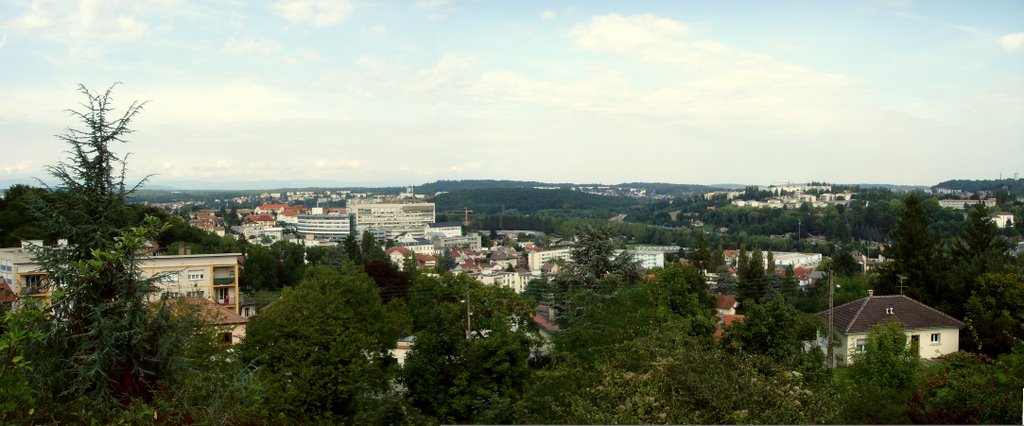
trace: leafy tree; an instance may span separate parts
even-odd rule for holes
[[[463,275],[443,274],[440,279],[421,275],[411,292],[410,308],[415,324],[415,345],[406,360],[401,381],[408,389],[408,396],[413,406],[445,422],[467,422],[508,423],[516,420],[510,409],[521,396],[529,382],[530,374],[528,361],[535,339],[529,331],[531,308],[521,297],[508,289],[483,285]],[[467,310],[471,315],[471,321],[467,323]]]
[[[848,368],[853,384],[844,392],[847,396],[844,406],[844,421],[857,424],[870,423],[895,424],[910,424],[909,411],[909,401],[918,371],[920,362],[917,348],[910,345],[900,323],[896,321],[874,326],[869,332],[865,352],[854,354],[853,360],[854,364]]]
[[[914,384],[918,367],[920,363],[918,349],[908,344],[906,335],[902,329],[902,325],[896,321],[891,321],[887,323],[874,326],[869,330],[865,351],[853,355],[853,365],[851,369],[858,383],[884,388],[900,390],[910,389]]]
[[[248,291],[271,290],[276,290],[281,288],[276,276],[277,262],[273,254],[270,249],[259,245],[254,244],[246,246],[245,259],[244,267],[241,272],[240,283]]]
[[[80,91],[87,98],[82,111],[71,111],[72,116],[82,121],[85,130],[71,128],[59,138],[70,145],[68,161],[49,166],[48,171],[60,184],[32,202],[32,212],[42,225],[70,243],[66,249],[39,248],[34,252],[42,270],[47,271],[51,293],[48,319],[43,325],[43,340],[30,353],[39,387],[57,402],[86,398],[95,415],[134,399],[150,399],[155,383],[176,372],[175,353],[180,337],[173,332],[166,305],[148,303],[158,277],[143,279],[139,263],[143,244],[165,228],[153,217],[138,228],[125,229],[130,217],[126,199],[139,185],[127,187],[124,178],[124,160],[109,149],[112,143],[125,142],[125,137],[131,133],[130,122],[141,110],[142,104],[133,102],[119,118],[113,119],[112,88],[101,94],[94,94],[81,86]]]
[[[838,275],[847,277],[856,275],[861,272],[861,268],[849,251],[845,249],[840,249],[831,256],[831,268]]]
[[[41,188],[35,188],[25,185],[12,185],[0,200],[0,247],[14,247],[19,246],[21,240],[44,240],[52,238],[47,232],[34,223],[28,204],[29,200],[45,195],[46,191]]]
[[[909,411],[912,421],[917,424],[1012,424],[1020,419],[1020,383],[1024,383],[1024,345],[1018,342],[1013,351],[995,359],[967,352],[957,352],[939,359],[934,366],[927,367],[921,385],[914,390]]]
[[[348,268],[343,274],[321,264],[309,268],[298,286],[285,288],[282,296],[249,324],[240,351],[241,360],[256,367],[255,385],[261,389],[263,407],[272,418],[338,420],[350,422],[359,411],[376,409],[379,405],[378,396],[389,393],[394,361],[388,352],[409,322],[400,311],[394,311],[382,304],[372,280],[362,272]]]
[[[842,422],[837,416],[836,397],[828,383],[809,383],[800,376],[764,357],[736,353],[713,344],[708,337],[688,336],[687,327],[674,319],[650,328],[650,332],[635,335],[608,348],[596,362],[567,362],[557,357],[551,368],[538,372],[538,382],[530,388],[522,403],[527,423],[566,424],[743,424],[768,423],[781,424]]]
[[[814,315],[800,312],[780,297],[773,297],[762,303],[749,303],[744,322],[732,325],[726,334],[725,343],[727,347],[744,352],[768,356],[781,365],[796,368],[820,378],[825,375],[822,369],[824,361],[820,351],[804,352],[804,343],[813,340],[827,328],[821,319]]]
[[[987,273],[978,278],[972,294],[966,304],[966,322],[969,326],[961,333],[971,345],[962,345],[964,349],[976,350],[993,357],[1010,351],[1012,347],[1024,338],[1024,276],[1019,274],[1001,273]]]

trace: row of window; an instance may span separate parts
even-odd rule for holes
[[[855,351],[859,353],[864,351],[866,347],[867,338],[858,338],[856,341]],[[931,345],[937,345],[941,344],[941,333],[931,333],[930,339]],[[911,335],[911,342],[915,344],[919,344],[919,335]]]

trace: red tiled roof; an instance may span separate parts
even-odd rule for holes
[[[272,215],[266,214],[259,214],[257,215],[250,215],[245,217],[245,222],[260,222],[275,221],[275,219]]]
[[[736,299],[734,295],[719,295],[715,302],[715,309],[733,309],[736,305]]]
[[[10,303],[16,300],[16,295],[4,278],[0,278],[0,302],[6,303]]]
[[[411,250],[402,246],[395,246],[386,250],[386,253],[389,255],[396,252],[401,254],[404,256],[410,256],[415,253]]]
[[[208,299],[204,298],[191,297],[184,299],[197,308],[199,316],[207,322],[214,325],[230,325],[245,324],[249,322],[249,319],[241,316],[226,307],[220,306]]]

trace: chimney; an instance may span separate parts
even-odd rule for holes
[[[185,247],[183,246],[179,246],[178,255],[185,255]]]
[[[192,255],[192,251],[191,247],[186,247],[185,250],[185,254],[188,255]]]
[[[873,295],[873,291],[874,290],[870,289],[868,291],[868,297],[872,297]]]

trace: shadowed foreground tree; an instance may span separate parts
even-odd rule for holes
[[[141,111],[143,103],[132,103],[123,114],[113,118],[112,87],[102,94],[93,93],[81,86],[80,91],[87,99],[81,111],[71,110],[72,116],[82,121],[83,129],[70,129],[60,138],[70,146],[68,160],[47,168],[59,184],[32,202],[32,212],[42,226],[69,243],[65,248],[37,248],[33,250],[42,270],[47,271],[50,292],[48,318],[42,325],[43,341],[32,348],[28,356],[33,363],[35,384],[54,403],[76,402],[81,405],[59,406],[61,416],[76,416],[75,409],[92,418],[105,416],[106,410],[126,404],[133,399],[149,399],[157,381],[173,374],[177,365],[174,354],[179,342],[166,305],[148,303],[157,277],[143,279],[139,263],[142,246],[165,228],[151,216],[138,228],[126,229],[131,216],[125,199],[142,184],[126,187],[124,158],[111,151],[110,144],[125,142],[131,120]]]

